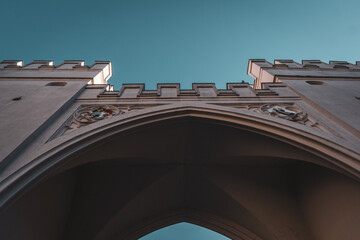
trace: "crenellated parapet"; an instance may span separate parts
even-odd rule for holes
[[[193,99],[214,99],[218,98],[227,99],[248,98],[271,97],[298,97],[283,84],[281,83],[269,84],[263,89],[259,89],[257,90],[253,89],[252,85],[247,83],[227,83],[226,89],[217,89],[214,83],[192,83],[192,89],[181,89],[180,84],[178,83],[172,83],[164,84],[157,84],[157,90],[146,90],[144,84],[123,84],[121,89],[118,91],[109,91],[107,85],[88,85],[87,89],[102,88],[104,89],[97,95],[88,96],[89,98],[106,99],[116,99],[120,100],[150,99],[186,100]]]
[[[329,63],[325,63],[319,60],[303,60],[301,64],[291,60],[274,60],[274,64],[271,63],[263,59],[250,59],[248,66],[248,74],[254,78],[254,89],[261,89],[264,83],[271,83],[280,82],[282,78],[294,78],[298,77],[335,79],[337,78],[360,79],[360,61],[357,61],[355,64],[344,61],[330,61]]]
[[[85,65],[85,61],[81,60],[72,60],[66,61],[56,66],[53,60],[37,60],[24,65],[23,60],[6,60],[1,62],[0,63],[0,80],[17,79],[36,79],[40,80],[42,79],[51,80],[56,79],[87,80],[91,84],[106,84],[108,79],[112,76],[112,66],[110,61],[96,61],[90,66]]]

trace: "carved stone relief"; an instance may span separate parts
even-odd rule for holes
[[[93,104],[95,105],[83,105],[78,108],[65,122],[49,139],[48,142],[64,134],[65,132],[100,121],[106,119],[112,118],[112,117],[126,113],[130,111],[147,108],[155,105],[130,105],[126,104],[118,105],[113,105],[103,104],[99,105]]]
[[[284,119],[304,125],[326,132],[336,135],[341,137],[325,125],[321,123],[314,118],[310,115],[305,112],[299,107],[295,104],[287,103],[281,103],[277,104],[264,104],[258,107],[253,108],[253,111]]]
[[[96,122],[129,112],[133,110],[142,109],[160,105],[158,104],[150,104],[146,106],[142,104],[128,105],[109,105],[103,104],[101,105],[83,105],[76,110],[72,115],[52,137],[47,141],[49,141],[62,135],[69,130],[75,129]],[[294,103],[273,103],[269,104],[259,103],[242,103],[238,104],[214,104],[217,105],[244,109],[261,114],[265,114],[274,117],[279,118],[314,128],[337,135],[333,131],[323,124],[318,122],[318,121],[304,111]]]
[[[129,112],[130,111],[142,109],[153,106],[154,105],[143,106],[145,105],[111,105],[105,104],[99,105],[93,104],[95,105],[83,105],[79,107],[71,117],[65,124],[66,129],[70,129],[77,128],[88,125],[92,123],[106,119]]]
[[[293,105],[281,104],[265,104],[258,108],[259,112],[284,119],[306,125],[310,125],[311,126],[316,123],[311,122],[308,117],[308,114],[304,113],[300,108]]]
[[[308,114],[295,104],[293,103],[273,103],[269,104],[259,103],[252,104],[239,104],[230,106],[242,109],[246,109],[257,113],[264,114],[283,119],[294,122],[311,127],[330,133],[335,134],[332,130],[327,127],[319,122],[314,118]],[[225,104],[220,104],[223,106],[228,106]]]
[[[78,128],[79,127],[82,126],[105,119],[124,113],[125,112],[116,107],[111,105],[94,105],[92,106],[84,106],[78,109],[73,115],[72,122],[76,124]]]

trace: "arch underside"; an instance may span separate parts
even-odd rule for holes
[[[291,239],[326,239],[318,236],[328,236],[321,223],[327,208],[332,209],[338,202],[347,201],[347,206],[332,213],[340,218],[343,211],[352,208],[349,221],[338,227],[351,229],[353,235],[357,231],[354,225],[360,213],[356,207],[356,201],[360,200],[359,183],[345,175],[343,169],[313,153],[265,134],[260,134],[252,129],[239,128],[221,121],[194,117],[183,117],[174,119],[152,123],[110,136],[83,149],[78,153],[71,155],[44,174],[40,182],[6,209],[0,217],[0,235],[11,236],[35,236],[39,239],[136,239],[162,227],[184,221],[209,228],[233,239]],[[16,226],[24,226],[25,231],[20,233],[11,228],[12,224]],[[343,195],[334,194],[338,188]],[[319,199],[328,199],[324,205]],[[350,191],[353,199],[346,197]],[[322,211],[315,210],[322,205]]]

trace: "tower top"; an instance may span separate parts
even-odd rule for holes
[[[303,60],[301,64],[291,60],[274,60],[274,65],[264,59],[250,59],[248,66],[248,74],[254,78],[254,88],[261,89],[263,83],[272,83],[279,82],[279,78],[289,78],[304,77],[334,79],[342,78],[351,79],[360,79],[360,61],[358,61],[354,64],[343,61],[330,61],[329,64],[323,62],[319,60]]]
[[[22,79],[37,79],[56,80],[60,79],[83,80],[88,80],[90,84],[106,84],[108,79],[112,76],[112,65],[110,61],[96,61],[90,66],[85,65],[85,61],[81,60],[68,60],[56,66],[52,60],[36,60],[28,64],[24,65],[22,60],[5,60],[0,63],[0,80],[15,79],[13,78]]]

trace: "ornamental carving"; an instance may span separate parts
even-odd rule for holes
[[[111,118],[118,115],[127,113],[131,111],[143,109],[149,107],[157,106],[160,104],[136,104],[138,105],[130,104],[132,105],[126,104],[120,104],[108,105],[104,104],[98,105],[95,104],[91,105],[81,105],[63,124],[49,139],[48,142],[64,134],[68,131],[71,131],[83,126],[106,119]]]
[[[269,115],[271,116],[280,118],[294,122],[311,127],[316,128],[316,129],[336,135],[333,131],[326,126],[319,122],[311,116],[305,112],[299,107],[294,104],[282,103],[273,103],[275,104],[247,105],[247,109],[256,112]]]
[[[264,114],[279,118],[290,121],[295,122],[299,124],[314,128],[325,132],[333,134],[341,138],[341,136],[325,125],[317,120],[309,114],[304,111],[294,103],[266,103],[268,104],[260,103],[250,103],[252,104],[244,103],[233,105],[229,105],[232,107],[250,111],[261,114]],[[227,103],[216,104],[216,105],[225,106],[229,106]]]
[[[82,126],[99,121],[100,120],[106,119],[123,113],[123,111],[119,110],[120,109],[116,107],[111,105],[95,105],[91,106],[85,106],[78,109],[73,115],[73,117],[72,122],[76,124],[78,127]]]
[[[305,124],[308,120],[308,115],[305,113],[299,108],[293,105],[273,104],[265,104],[260,107],[259,110],[262,113],[281,118],[295,122],[302,123],[300,124]]]

